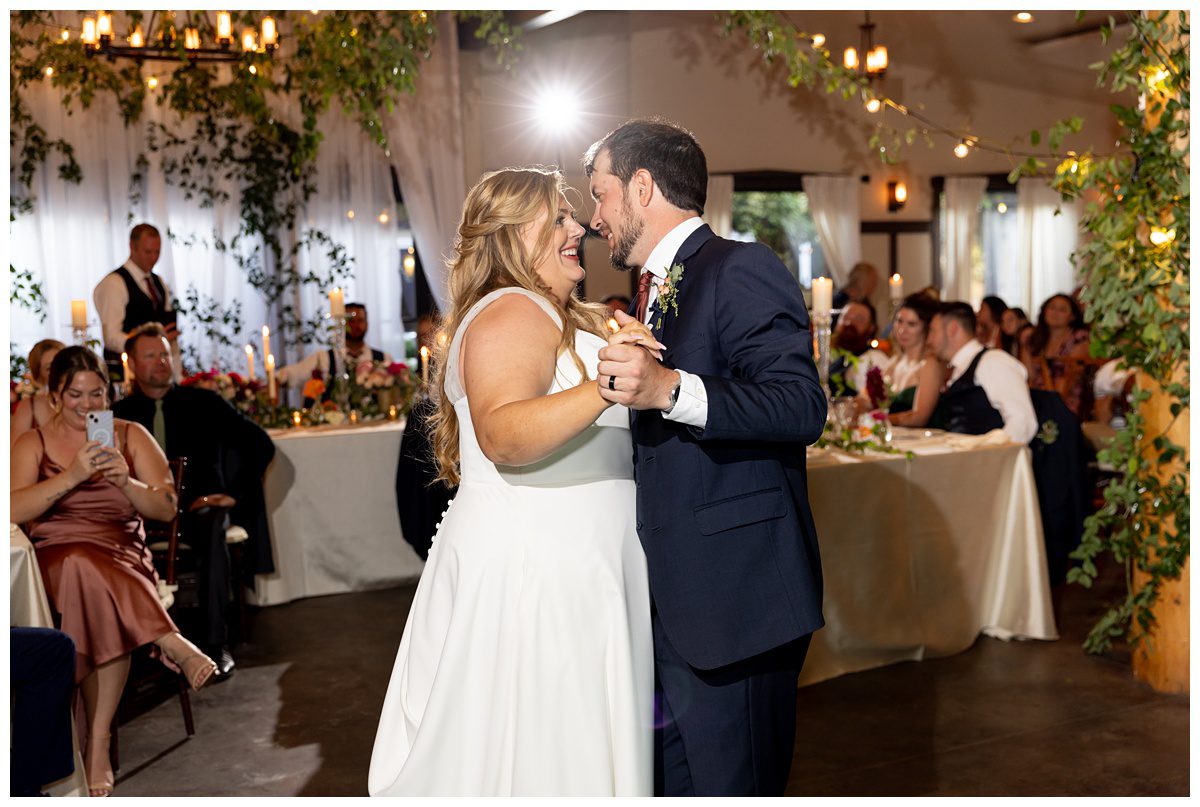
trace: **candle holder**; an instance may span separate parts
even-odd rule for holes
[[[812,318],[815,340],[819,378],[820,382],[829,397],[829,381],[830,359],[832,324],[832,314],[814,314]]]
[[[88,339],[88,326],[82,326],[72,325],[71,329],[73,342],[75,345],[82,346],[86,346]]]
[[[332,392],[331,396],[338,408],[348,416],[350,411],[349,407],[350,391],[350,375],[345,361],[346,345],[346,318],[344,314],[339,316],[330,316],[333,323],[334,331],[332,335],[334,365],[330,367],[330,381]]]

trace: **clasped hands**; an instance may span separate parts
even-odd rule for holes
[[[607,401],[638,410],[665,409],[670,406],[671,392],[679,382],[679,374],[661,364],[662,351],[667,347],[655,339],[650,329],[643,323],[619,310],[615,315],[619,328],[617,332],[610,335],[608,345],[600,350],[597,382],[601,396]]]

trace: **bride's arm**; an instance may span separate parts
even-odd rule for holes
[[[546,396],[553,380],[561,331],[536,303],[521,295],[504,295],[478,315],[465,334],[460,355],[471,416],[480,447],[490,462],[517,467],[541,460],[587,428],[610,405],[600,396],[596,380],[585,381],[574,388]]]

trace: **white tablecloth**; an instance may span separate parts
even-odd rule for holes
[[[875,453],[851,456],[836,450],[809,451],[809,496],[818,533],[824,574],[826,627],[816,633],[801,677],[801,685],[901,661],[952,655],[968,648],[981,632],[1001,638],[1056,639],[1041,526],[1029,452],[1027,447],[958,435],[923,437],[915,430],[897,430],[897,445],[919,454],[912,460]]]
[[[10,524],[10,627],[29,627],[54,628],[53,620],[32,544],[18,526]],[[52,796],[87,796],[87,788],[82,757],[78,744],[77,730],[72,716],[72,739],[75,762],[75,770],[70,776],[46,786],[44,791]]]
[[[258,605],[275,605],[306,597],[388,587],[418,579],[423,563],[402,536],[395,496],[395,477],[404,421],[333,429],[283,431],[272,435],[277,454],[263,479],[276,573],[258,576],[247,600]]]

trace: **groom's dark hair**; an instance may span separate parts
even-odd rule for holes
[[[647,169],[669,203],[678,208],[703,214],[707,191],[707,169],[705,156],[694,136],[683,128],[662,118],[646,118],[627,121],[591,146],[584,157],[584,166],[587,176],[592,176],[595,160],[601,151],[608,151],[611,173],[626,186],[638,169]]]

